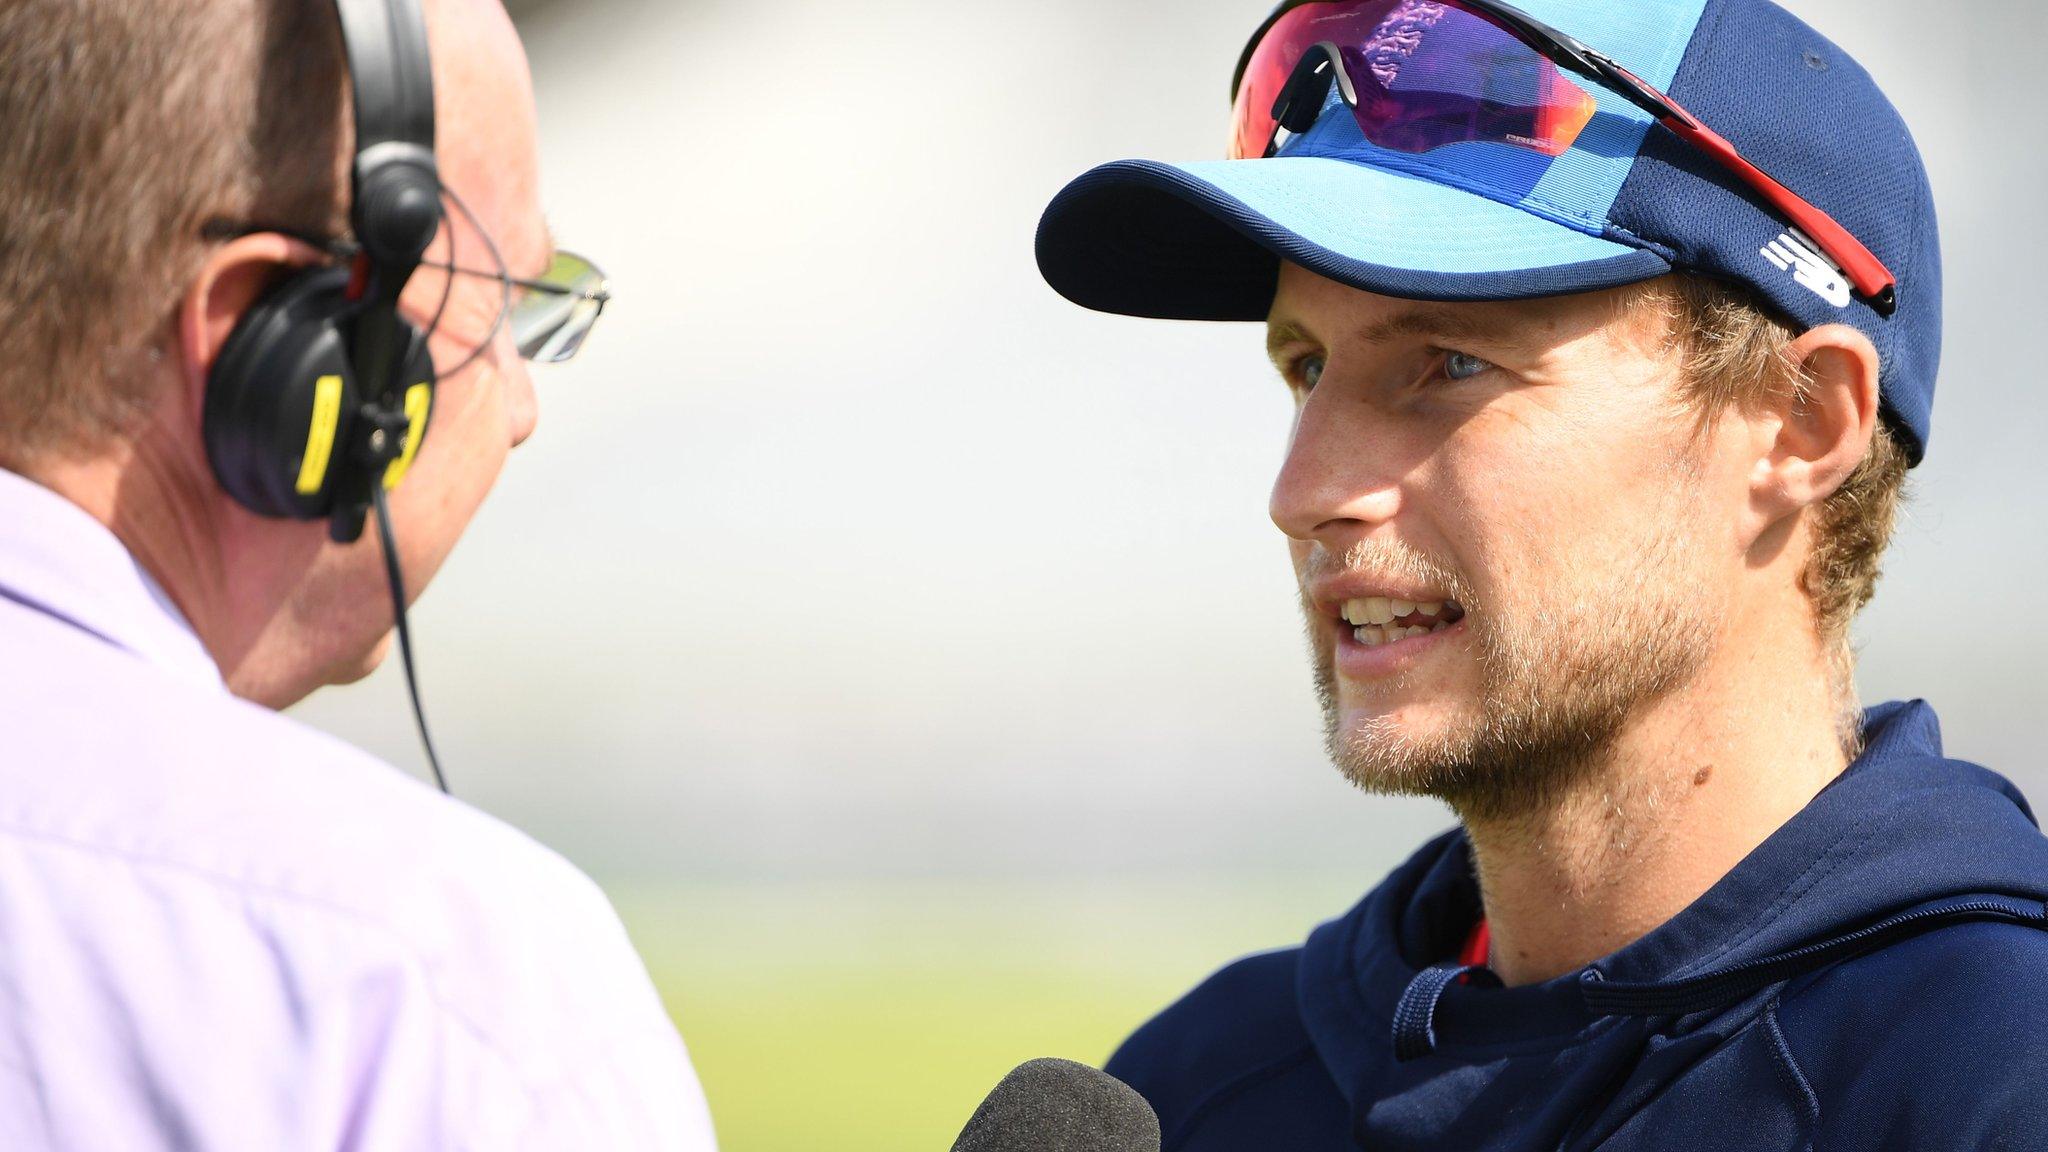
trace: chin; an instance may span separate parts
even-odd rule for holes
[[[1346,692],[1340,694],[1337,704],[1337,715],[1342,728],[1349,731],[1372,730],[1396,733],[1420,739],[1446,726],[1443,706],[1434,702],[1394,701]]]
[[[1368,739],[1413,748],[1436,747],[1475,727],[1474,721],[1457,702],[1442,700],[1403,702],[1363,699],[1345,693],[1340,696],[1335,713],[1335,731],[1347,739]]]
[[[341,686],[357,683],[373,674],[386,660],[392,650],[394,634],[388,631],[380,636],[365,650],[353,658],[337,662],[322,679],[322,686]]]
[[[1366,731],[1394,735],[1406,740],[1423,742],[1471,727],[1481,694],[1466,668],[1446,667],[1440,660],[1433,666],[1398,668],[1373,677],[1353,678],[1330,666],[1325,673],[1326,706],[1343,731]]]
[[[1343,676],[1328,662],[1317,668],[1318,694],[1323,705],[1327,751],[1347,777],[1372,792],[1396,794],[1434,794],[1445,763],[1458,759],[1458,751],[1471,742],[1473,733],[1484,725],[1477,693],[1455,683],[1456,676],[1422,674],[1417,668],[1362,680]]]
[[[376,671],[389,653],[392,637],[387,633],[373,641],[366,649],[347,657],[326,662],[318,667],[287,675],[276,675],[277,665],[258,660],[249,662],[224,677],[232,694],[273,710],[282,710],[295,705],[321,688],[357,683]]]

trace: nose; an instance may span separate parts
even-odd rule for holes
[[[1324,402],[1320,395],[1312,395],[1298,414],[1286,456],[1270,497],[1269,513],[1274,523],[1291,539],[1344,546],[1394,518],[1401,506],[1401,490],[1397,470],[1389,467],[1385,428],[1376,428],[1371,412],[1361,405]]]
[[[511,446],[516,448],[532,435],[537,425],[538,416],[536,396],[527,364],[515,356],[512,360],[512,368],[505,381],[508,428]]]

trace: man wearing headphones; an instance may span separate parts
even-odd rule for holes
[[[710,1124],[688,1059],[614,913],[586,877],[524,836],[272,711],[375,668],[403,604],[433,576],[536,415],[525,359],[566,359],[595,319],[605,294],[593,266],[555,250],[539,209],[533,94],[518,36],[496,0],[218,0],[184,4],[172,19],[152,0],[19,0],[0,19],[0,732],[0,1148],[711,1148]]]

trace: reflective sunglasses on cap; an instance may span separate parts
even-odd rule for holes
[[[1896,279],[1881,260],[1829,215],[1780,184],[1668,97],[1608,57],[1497,0],[1318,0],[1285,6],[1255,33],[1240,61],[1235,82],[1231,160],[1274,156],[1281,128],[1297,134],[1313,127],[1334,83],[1369,143],[1388,150],[1416,154],[1459,143],[1499,143],[1557,157],[1569,149],[1597,112],[1594,96],[1564,74],[1566,70],[1619,94],[1734,175],[1810,238],[1838,265],[1857,293],[1883,316],[1896,309]]]

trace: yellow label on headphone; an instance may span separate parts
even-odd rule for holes
[[[343,378],[338,375],[321,376],[316,383],[308,438],[296,486],[297,493],[302,496],[316,495],[324,485],[337,432],[343,388]]]
[[[404,408],[408,421],[406,442],[401,455],[388,466],[383,482],[387,490],[395,489],[406,475],[420,447],[429,414],[432,390],[428,383],[411,385],[406,394]]]

